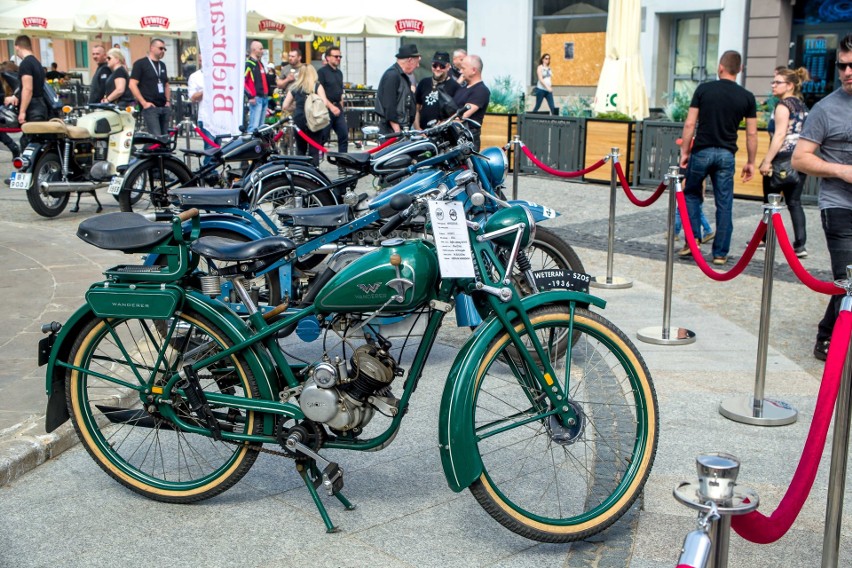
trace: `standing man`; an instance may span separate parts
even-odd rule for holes
[[[475,150],[479,151],[481,143],[481,125],[490,100],[490,91],[482,81],[481,73],[483,66],[481,58],[476,55],[468,55],[463,60],[461,66],[461,74],[465,86],[457,91],[454,96],[454,100],[459,108],[469,104],[470,108],[462,115],[462,118],[469,118],[480,125],[476,126],[468,122],[466,125],[473,135]]]
[[[323,140],[329,140],[332,129],[336,133],[338,145],[338,152],[348,152],[348,128],[343,110],[343,76],[340,66],[342,56],[340,48],[336,46],[330,46],[325,53],[327,64],[318,69],[318,79],[325,92],[331,121],[324,133]]]
[[[278,88],[283,90],[286,92],[298,78],[302,65],[302,55],[300,51],[295,49],[288,52],[288,65],[283,68],[281,72],[281,76],[277,79],[276,84]]]
[[[208,140],[213,140],[215,137],[208,128],[212,122],[209,114],[211,106],[206,107],[201,105],[204,93],[204,80],[202,66],[201,53],[199,50],[198,57],[198,68],[188,78],[187,89],[187,93],[191,102],[196,105],[197,111],[197,126],[204,135],[203,139],[204,149],[208,150],[214,147]],[[202,165],[210,164],[211,156],[205,156],[202,161]]]
[[[414,99],[413,86],[408,76],[418,67],[421,58],[415,44],[400,46],[399,51],[396,55],[396,63],[386,70],[381,79],[378,87],[375,106],[376,113],[383,118],[379,126],[381,134],[387,134],[400,131],[411,126],[415,118],[416,110]]]
[[[819,177],[819,207],[834,279],[846,279],[846,266],[852,264],[852,131],[849,127],[849,121],[852,116],[852,34],[847,34],[840,42],[837,52],[836,63],[841,87],[817,103],[808,115],[792,157],[792,164],[795,169],[808,175]],[[818,326],[814,356],[821,361],[826,359],[829,343],[840,308],[842,295],[833,295]]]
[[[462,49],[456,49],[453,53],[453,64],[450,70],[451,77],[459,83],[463,83],[463,79],[461,73],[461,66],[462,62],[467,55],[466,50]]]
[[[246,98],[249,104],[249,117],[246,131],[254,131],[264,123],[269,96],[269,88],[267,82],[266,70],[261,60],[264,49],[261,41],[253,40],[250,45],[249,56],[246,61],[244,86]]]
[[[694,93],[682,133],[680,168],[686,168],[684,194],[688,208],[690,221],[695,238],[700,243],[702,191],[705,178],[709,176],[712,182],[716,207],[716,232],[712,247],[713,265],[725,265],[728,259],[733,228],[732,215],[735,160],[738,124],[745,117],[746,127],[747,162],[742,171],[742,182],[748,182],[754,175],[757,144],[756,104],[754,95],[736,83],[736,76],[742,71],[742,57],[737,51],[726,51],[721,57],[717,72],[719,80],[700,84]],[[679,256],[687,259],[691,254],[688,245],[678,252]]]
[[[165,56],[166,49],[164,41],[160,39],[155,38],[150,41],[148,55],[134,62],[130,76],[129,87],[132,94],[142,108],[142,115],[146,129],[153,135],[167,135],[171,119],[170,88],[166,66],[161,60]]]
[[[449,76],[450,64],[449,54],[445,52],[435,52],[432,61],[432,77],[425,78],[418,83],[415,94],[415,99],[417,112],[414,124],[415,129],[425,128],[434,120],[440,121],[446,119],[458,108],[452,99],[456,92],[462,88],[458,83]]]
[[[89,104],[101,102],[105,95],[105,88],[106,82],[111,73],[106,57],[105,48],[101,45],[95,45],[92,49],[91,56],[97,67],[94,73],[90,86],[90,91],[88,100]]]
[[[15,38],[14,48],[15,54],[21,61],[18,71],[20,84],[18,95],[10,97],[10,103],[19,107],[18,122],[22,125],[26,122],[43,121],[48,119],[48,110],[44,100],[44,93],[45,71],[38,59],[33,55],[31,41],[28,35],[22,35]],[[20,140],[21,148],[25,148],[28,144],[28,137],[25,133]]]

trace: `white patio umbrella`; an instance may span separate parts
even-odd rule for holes
[[[0,11],[0,29],[18,30],[22,33],[69,33],[75,30],[75,15],[82,0],[32,0],[32,1]]]
[[[464,22],[416,0],[365,0],[358,2],[347,0],[325,0],[308,3],[296,2],[269,2],[265,0],[248,0],[248,10],[271,20],[294,26],[316,33],[329,35],[364,36],[464,37]]]
[[[314,36],[312,32],[301,28],[271,19],[253,11],[249,10],[247,14],[247,29],[248,37],[254,39],[261,39],[270,38],[281,39],[289,41],[312,41]]]
[[[598,82],[594,106],[596,112],[618,111],[628,115],[637,120],[645,119],[649,113],[640,48],[641,16],[640,0],[610,0],[606,36],[606,55]]]

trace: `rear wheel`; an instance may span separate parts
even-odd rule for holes
[[[162,386],[177,370],[220,352],[233,345],[222,330],[204,318],[188,311],[164,321],[166,330],[175,329],[168,340],[154,320],[93,318],[81,331],[72,348],[69,359],[76,369],[70,371],[66,383],[67,404],[77,434],[91,456],[106,473],[135,492],[155,500],[176,503],[195,502],[217,495],[234,485],[249,469],[257,457],[258,446],[217,441],[208,436],[182,431],[154,405],[145,401],[143,390]],[[249,398],[260,397],[255,380],[244,358],[238,353],[198,370],[201,388],[207,393],[220,393]],[[223,433],[260,433],[260,418],[252,412],[210,405]],[[171,406],[180,419],[205,429],[207,425],[190,413],[186,400],[175,396]]]
[[[168,191],[174,188],[180,187],[190,182],[192,176],[188,169],[170,160],[161,161],[153,157],[145,164],[137,168],[132,169],[125,178],[118,195],[120,210],[126,212],[142,212],[163,210],[169,207],[170,203],[168,195]]]
[[[36,163],[34,170],[33,181],[26,193],[29,204],[36,213],[44,217],[52,218],[60,214],[66,207],[70,196],[69,192],[46,193],[41,188],[41,182],[54,182],[62,179],[62,166],[58,154],[51,152],[47,152],[40,157]]]
[[[546,542],[571,542],[598,533],[617,521],[638,497],[650,473],[658,442],[658,406],[650,374],[640,354],[626,336],[603,317],[578,307],[572,319],[567,306],[538,307],[528,315],[568,397],[567,402],[579,418],[574,424],[563,423],[557,414],[546,415],[552,410],[547,398],[505,333],[492,342],[477,369],[473,427],[478,441],[476,449],[484,467],[481,476],[469,488],[482,507],[501,524],[524,537]],[[558,335],[565,334],[570,323],[581,336],[569,348],[554,347]]]

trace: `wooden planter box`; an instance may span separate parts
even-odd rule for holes
[[[485,148],[493,146],[504,147],[517,133],[517,114],[504,114],[486,113],[483,121],[481,133],[481,148]]]
[[[629,183],[633,184],[633,162],[635,158],[634,143],[636,128],[636,122],[630,122],[591,119],[587,119],[585,123],[585,154],[583,160],[584,167],[589,167],[611,152],[611,148],[619,148],[619,161],[622,165],[625,176]],[[608,164],[584,176],[584,180],[611,182],[611,166]]]

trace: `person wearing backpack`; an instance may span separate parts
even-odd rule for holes
[[[323,130],[329,123],[327,107],[328,103],[323,86],[319,83],[316,69],[311,65],[303,65],[301,72],[286,96],[282,105],[283,109],[292,111],[293,120],[298,128],[313,141],[318,144],[322,144]],[[311,156],[314,165],[319,165],[319,150],[301,137],[297,135],[296,140],[297,150],[300,154]]]
[[[39,60],[34,56],[30,37],[26,35],[20,35],[15,39],[14,48],[16,56],[21,60],[19,67],[20,95],[12,97],[11,103],[18,107],[18,122],[22,125],[26,122],[43,121],[49,118],[47,105],[44,100],[45,71]],[[23,149],[28,145],[28,136],[22,134],[20,143]]]

